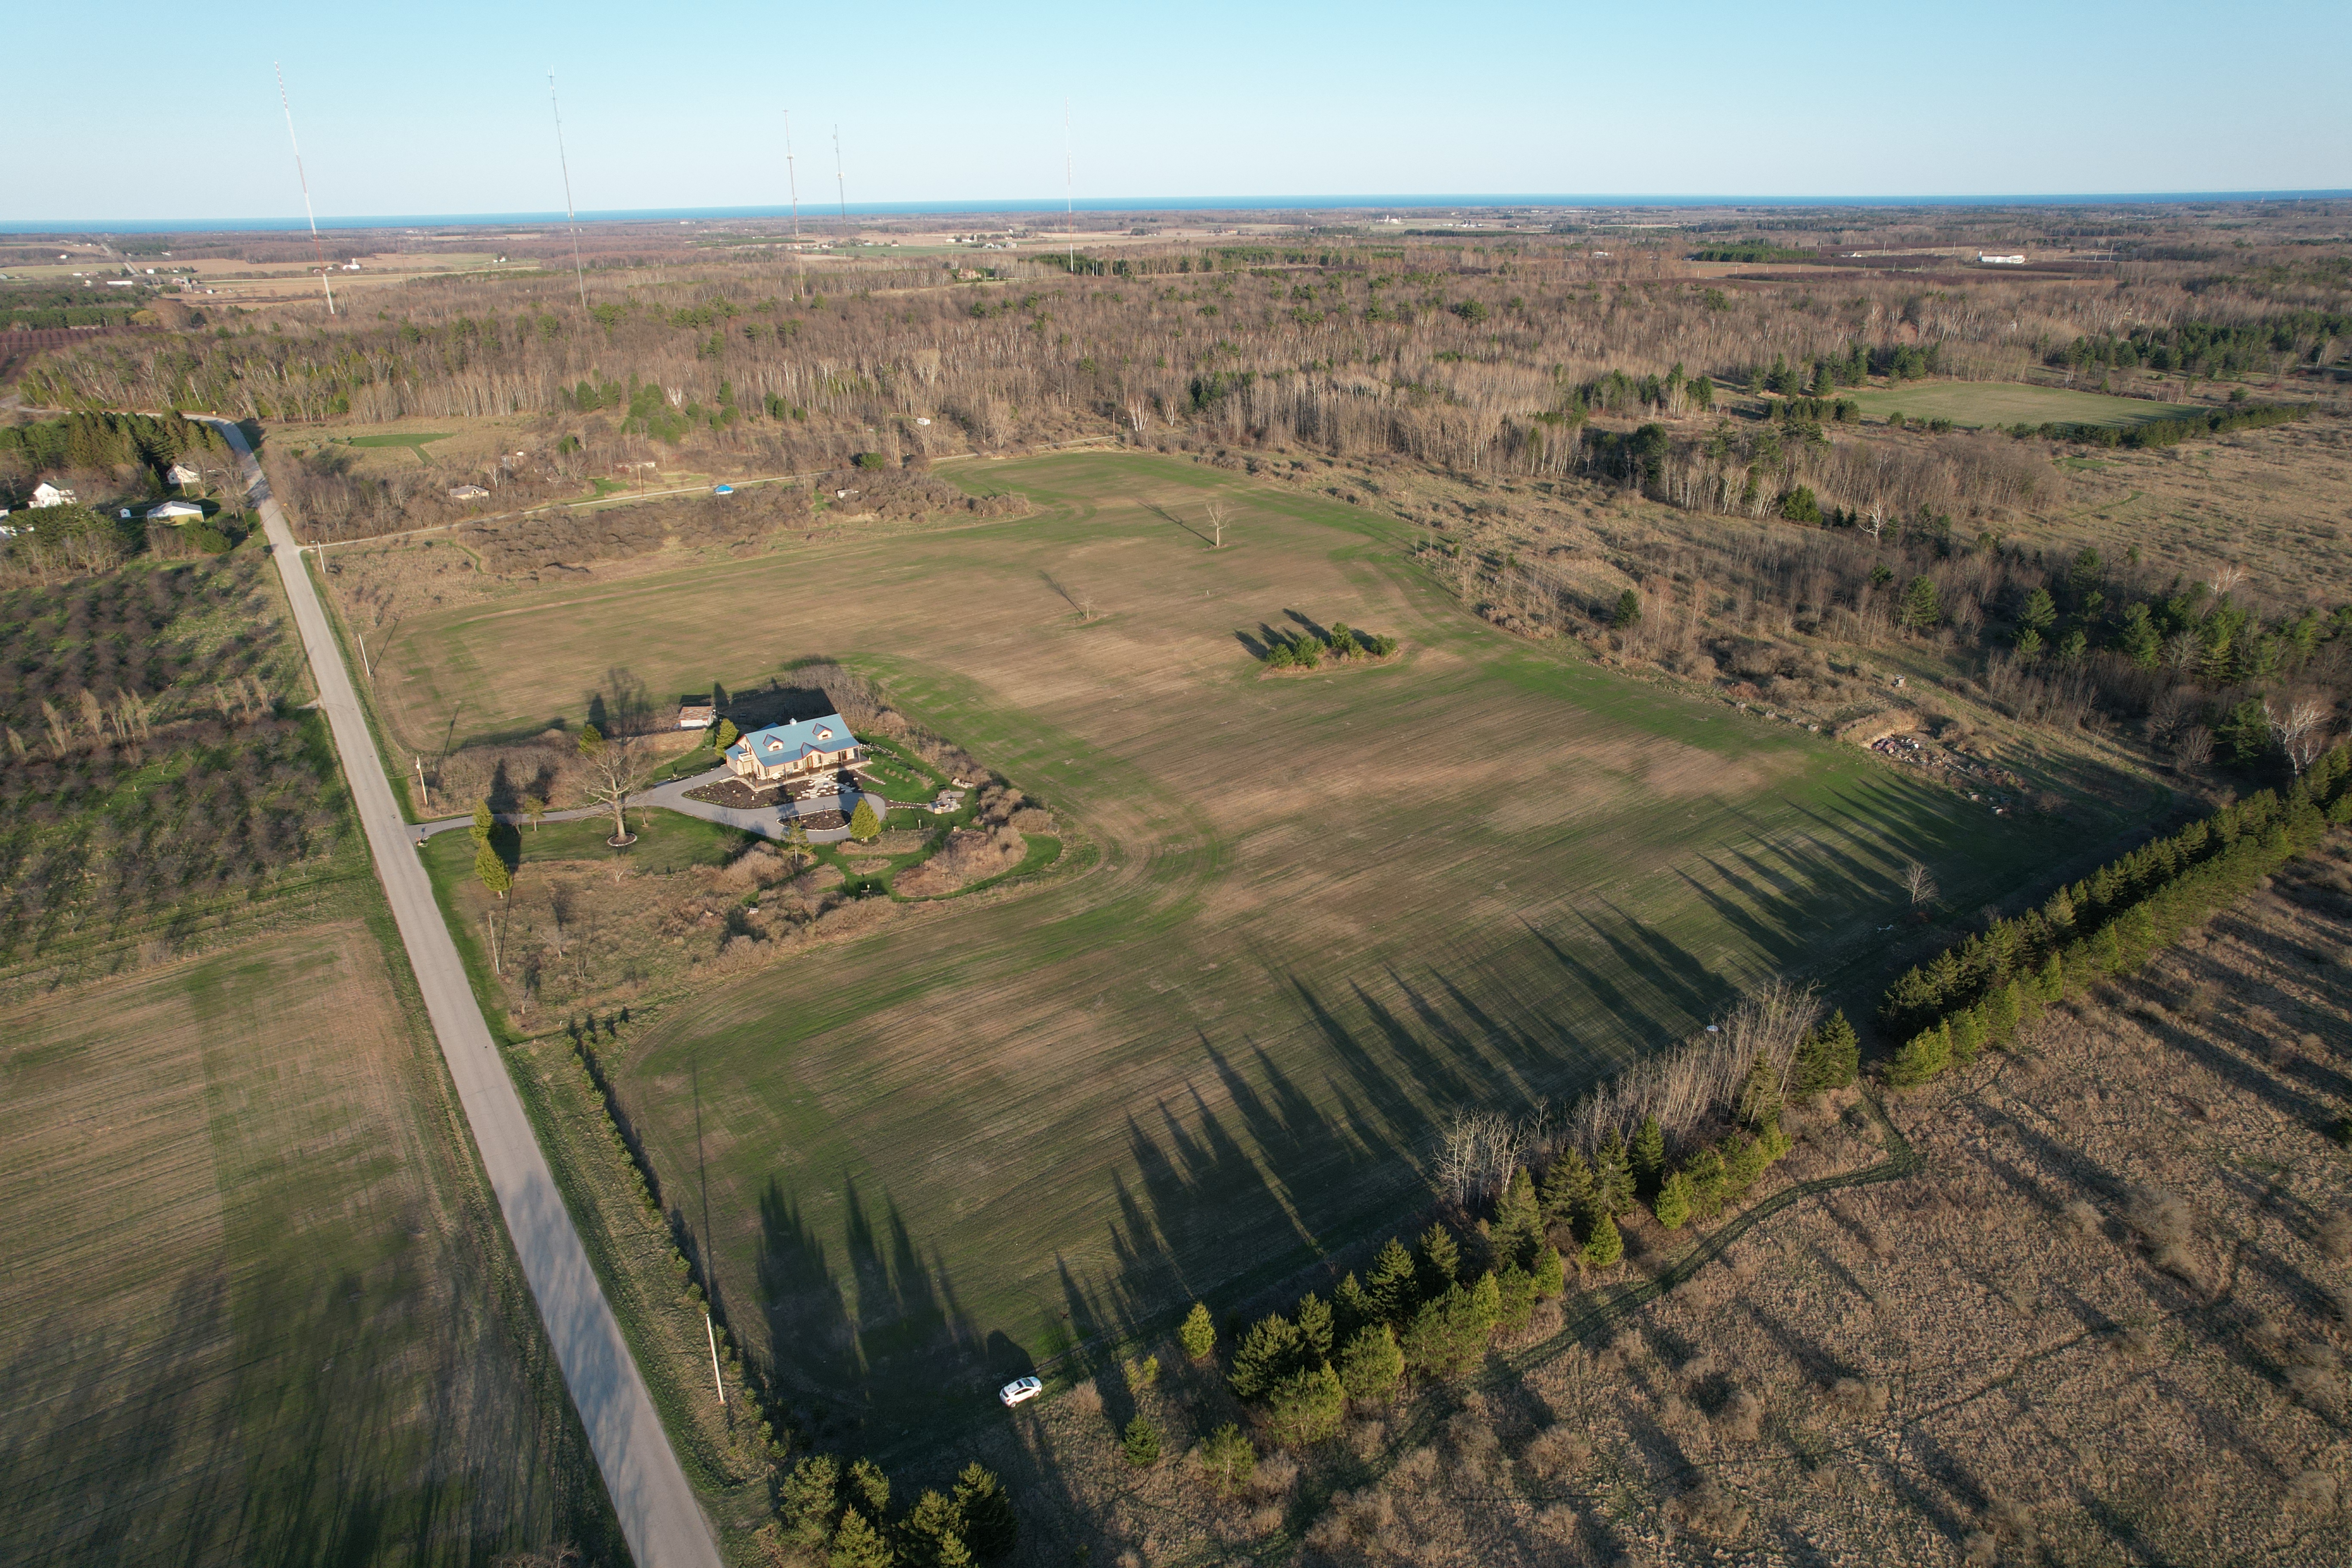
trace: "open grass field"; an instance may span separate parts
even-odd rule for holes
[[[572,1541],[605,1563],[625,1552],[569,1402],[475,1171],[427,1035],[396,991],[371,923],[348,916],[0,1013],[0,1076],[10,1112],[0,1131],[0,1205],[8,1268],[0,1281],[0,1559],[15,1564],[163,1562],[185,1564],[481,1564],[497,1553]]]
[[[1849,394],[1869,418],[1879,419],[1898,410],[1913,420],[1948,418],[1961,426],[2004,426],[2019,424],[2066,423],[2120,426],[2204,414],[2205,405],[2167,403],[2072,390],[2008,383],[1933,382]]]
[[[866,1444],[904,1447],[991,1410],[990,1381],[1096,1335],[1160,1325],[1195,1294],[1221,1308],[1411,1215],[1431,1134],[1454,1107],[1570,1096],[1633,1057],[1696,1028],[1746,980],[1783,970],[1874,994],[1889,958],[1906,859],[1928,863],[1953,907],[1974,910],[2132,826],[2092,809],[2007,820],[1816,737],[1633,679],[1477,622],[1403,558],[1402,524],[1163,459],[1097,453],[990,466],[967,479],[1027,490],[1042,510],[1024,521],[866,540],[454,608],[404,622],[380,683],[399,732],[512,735],[577,717],[619,647],[651,689],[749,689],[803,656],[833,654],[879,675],[898,704],[1049,803],[1087,846],[1043,887],[1014,898],[957,901],[669,1006],[607,1061],[676,1200],[707,1229],[731,1314],[815,1413],[866,1423]],[[1392,664],[1264,679],[1243,643],[1297,615],[1402,637]],[[1227,548],[1213,552],[1192,525],[1212,493],[1228,504]]]

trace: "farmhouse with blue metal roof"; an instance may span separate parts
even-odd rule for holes
[[[739,776],[765,783],[825,771],[862,760],[866,752],[839,714],[829,714],[775,725],[742,735],[724,754],[728,766]]]

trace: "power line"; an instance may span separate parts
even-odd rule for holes
[[[330,316],[336,314],[328,269],[324,261],[307,181],[280,65],[273,60],[273,69],[276,74],[294,157],[314,249],[314,258],[318,263]]]
[[[554,72],[549,72],[551,100],[559,146],[559,159],[566,197],[567,216],[575,259],[575,278],[584,316],[589,309],[584,288],[584,277],[578,240],[576,216],[568,174],[568,157],[565,151]]]

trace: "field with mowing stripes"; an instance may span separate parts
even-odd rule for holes
[[[1779,970],[1873,991],[1882,981],[1906,859],[1928,863],[1953,907],[1970,910],[2131,826],[2094,810],[2010,820],[1813,736],[1598,668],[1573,649],[1523,642],[1473,618],[1406,558],[1403,524],[1165,459],[1098,453],[989,466],[967,479],[1030,493],[1035,517],[880,539],[837,536],[768,556],[448,609],[405,621],[382,670],[386,712],[404,735],[525,733],[583,713],[586,692],[620,657],[656,691],[751,688],[806,656],[834,656],[879,677],[898,704],[1047,802],[1075,832],[1062,869],[1027,891],[953,902],[665,1007],[606,1058],[674,1203],[711,1245],[732,1321],[766,1345],[810,1412],[860,1424],[876,1451],[919,1444],[990,1406],[991,1382],[1093,1336],[1163,1323],[1196,1293],[1220,1309],[1410,1215],[1432,1133],[1455,1107],[1561,1097],[1702,1023],[1745,981]],[[1400,637],[1403,652],[1389,665],[1263,679],[1247,646],[1297,616]],[[1225,549],[1209,549],[1202,508],[1213,494],[1228,507]]]
[[[0,1012],[0,1074],[9,1114],[0,1129],[0,1205],[8,1268],[0,1279],[0,1559],[14,1564],[479,1564],[499,1553],[573,1542],[606,1563],[625,1553],[591,1458],[477,1171],[419,1007],[403,1004],[379,943],[392,939],[388,913],[376,927],[354,915],[288,929],[278,936]]]
[[[1963,426],[2004,426],[2021,424],[2066,423],[2119,427],[2158,420],[2203,415],[2207,405],[2167,403],[2067,389],[2010,383],[1935,382],[1909,384],[1849,394],[1869,418],[1879,419],[1897,410],[1915,422],[1946,417]]]

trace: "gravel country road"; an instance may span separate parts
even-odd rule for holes
[[[697,1502],[565,1208],[520,1100],[488,1029],[374,747],[335,640],[285,518],[239,429],[226,422],[212,420],[240,457],[249,493],[257,503],[371,850],[481,1159],[634,1558],[640,1568],[719,1568],[721,1561],[711,1528]]]

